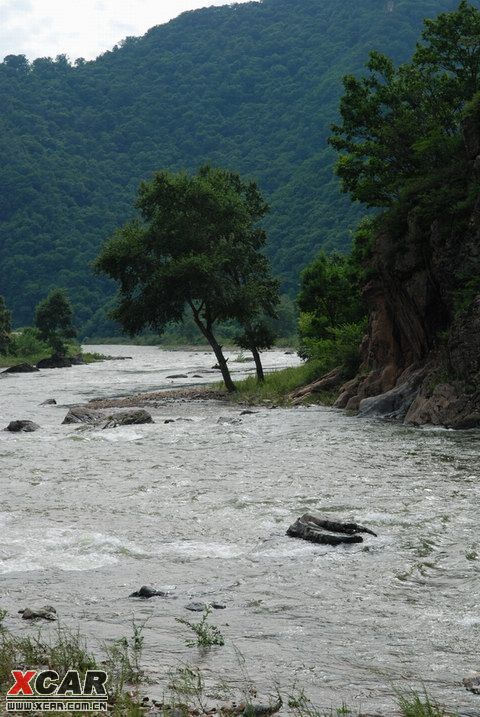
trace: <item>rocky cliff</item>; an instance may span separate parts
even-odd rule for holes
[[[368,333],[362,345],[362,365],[358,376],[342,387],[336,406],[356,411],[361,415],[379,415],[399,419],[411,425],[432,424],[455,428],[480,427],[480,192],[480,123],[477,117],[470,117],[463,125],[466,182],[465,201],[458,207],[447,206],[426,223],[425,214],[417,208],[410,210],[403,237],[394,236],[388,231],[382,231],[377,235],[371,254],[369,272],[374,278],[363,288],[370,315]]]

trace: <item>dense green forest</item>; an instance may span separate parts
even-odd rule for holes
[[[361,72],[371,48],[386,52],[397,62],[411,55],[424,18],[455,7],[455,0],[274,0],[252,3],[188,12],[166,25],[154,27],[143,38],[130,38],[92,62],[42,58],[30,63],[22,56],[8,56],[0,66],[0,137],[2,162],[0,168],[0,262],[2,269],[0,289],[12,311],[14,325],[31,324],[34,306],[55,286],[67,287],[75,309],[81,335],[112,335],[114,328],[106,319],[105,309],[114,290],[112,283],[93,274],[90,266],[106,236],[133,214],[133,203],[139,182],[160,168],[193,170],[205,162],[227,167],[257,180],[272,208],[264,224],[269,234],[268,253],[286,291],[297,291],[299,271],[323,248],[346,250],[362,209],[340,193],[338,180],[333,174],[334,151],[326,146],[331,124],[337,120],[342,75]]]

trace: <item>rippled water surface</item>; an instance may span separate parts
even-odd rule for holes
[[[20,607],[55,604],[64,624],[80,628],[95,646],[130,632],[132,616],[146,621],[144,664],[160,684],[171,667],[187,660],[201,665],[212,679],[245,680],[245,670],[264,694],[278,682],[286,692],[294,683],[325,708],[345,702],[370,710],[393,704],[392,685],[422,685],[453,708],[480,708],[480,699],[463,691],[462,677],[480,667],[479,553],[479,433],[410,428],[364,421],[327,408],[259,409],[254,415],[240,416],[241,408],[214,402],[172,402],[152,411],[156,424],[101,430],[60,425],[69,405],[98,397],[211,381],[212,355],[201,352],[164,352],[157,348],[101,347],[109,354],[130,355],[134,358],[0,379],[0,419],[5,426],[10,420],[28,418],[42,425],[36,433],[18,435],[0,431],[0,606],[9,609],[8,625],[14,630],[31,631],[15,614]],[[286,527],[305,510],[368,524],[380,535],[360,545],[336,548],[312,545],[285,537]],[[191,599],[223,601],[228,607],[212,616],[226,637],[226,646],[203,655],[184,646],[185,630],[173,618],[190,615],[183,608]],[[126,597],[143,583],[171,589],[171,597],[142,601]],[[295,364],[297,358],[275,351],[265,356],[269,367]],[[56,398],[58,406],[39,407],[46,398]],[[168,374],[189,373],[189,379],[167,379]],[[237,423],[217,422],[220,417],[241,419]],[[241,372],[250,369],[248,364],[231,364]],[[243,655],[246,665],[240,666],[237,651]],[[165,424],[166,418],[189,419]]]

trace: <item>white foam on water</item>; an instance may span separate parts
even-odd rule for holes
[[[237,546],[218,543],[205,543],[193,541],[174,541],[176,542],[166,543],[155,546],[155,554],[160,553],[166,555],[170,554],[189,557],[194,559],[209,558],[218,558],[229,559],[238,557],[244,554],[245,551]]]
[[[138,441],[144,438],[144,434],[140,433],[138,430],[125,428],[117,428],[113,429],[107,429],[92,434],[93,439],[98,439],[114,443],[120,442],[121,443]]]
[[[138,557],[146,557],[143,549],[130,541],[96,532],[90,532],[55,528],[22,530],[18,528],[9,531],[8,542],[3,542],[0,554],[0,574],[50,569],[54,568],[66,571],[79,571],[90,570],[118,563],[123,556]]]

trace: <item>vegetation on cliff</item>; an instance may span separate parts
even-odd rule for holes
[[[354,199],[382,211],[360,227],[350,261],[358,267],[370,316],[369,331],[363,354],[362,376],[347,386],[338,404],[355,410],[363,399],[401,387],[378,405],[378,411],[415,423],[434,422],[462,428],[479,424],[480,407],[478,395],[480,326],[479,308],[480,282],[479,238],[480,146],[479,114],[480,98],[480,11],[466,0],[462,0],[456,10],[426,21],[424,32],[411,61],[397,67],[390,58],[373,51],[364,76],[344,78],[345,94],[341,102],[341,123],[334,126],[331,143],[341,154],[336,167],[345,191]]]
[[[11,309],[15,327],[31,323],[34,306],[57,285],[68,288],[81,336],[112,336],[116,326],[105,317],[114,288],[106,278],[92,276],[90,266],[105,238],[129,218],[137,186],[158,168],[194,171],[204,162],[231,168],[257,180],[273,210],[264,225],[270,236],[269,255],[285,289],[295,294],[300,270],[323,248],[346,250],[362,208],[342,197],[331,171],[335,154],[326,144],[330,124],[336,120],[342,74],[360,71],[372,46],[390,53],[396,61],[405,60],[412,50],[424,17],[455,7],[457,0],[295,0],[267,0],[235,6],[215,7],[184,14],[168,24],[151,29],[143,38],[129,38],[93,62],[78,60],[72,66],[65,57],[40,58],[31,63],[21,56],[8,56],[0,66],[0,90],[3,100],[0,112],[0,262],[3,274],[0,289]]]

